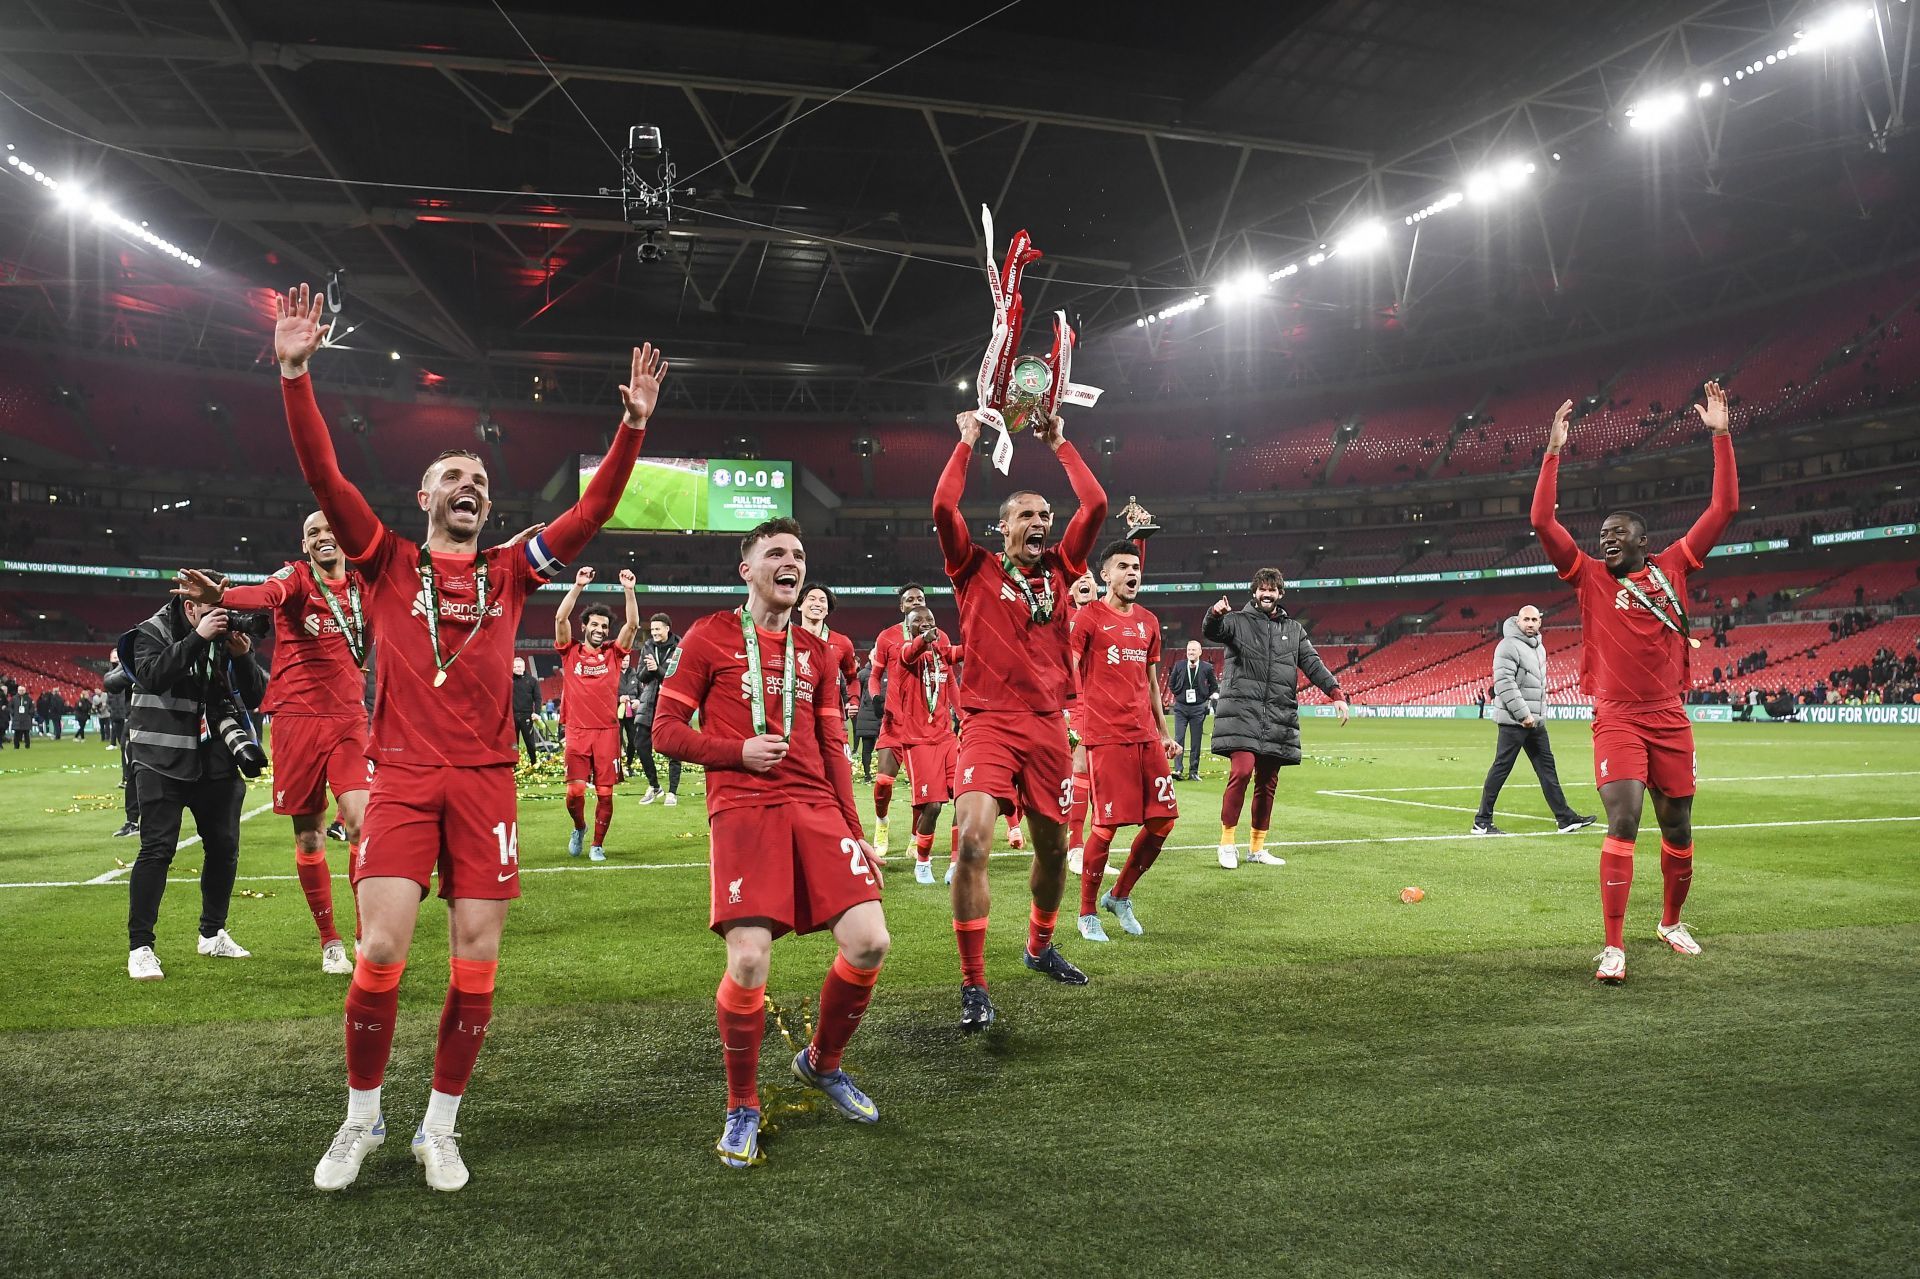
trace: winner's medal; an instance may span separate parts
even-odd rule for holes
[[[426,601],[426,621],[437,671],[432,683],[436,689],[446,684],[449,669],[478,634],[487,615],[488,593],[488,571],[485,553],[476,553],[475,564],[477,599],[477,612],[472,631],[452,654],[443,657],[439,634],[440,602],[436,574],[428,548],[423,544],[420,549],[419,572]]]
[[[1648,609],[1669,629],[1683,637],[1691,648],[1699,649],[1702,643],[1690,634],[1690,628],[1684,606],[1671,584],[1657,564],[1648,560],[1647,569],[1654,582],[1672,605],[1679,618],[1671,617],[1666,609],[1656,605],[1648,594],[1628,576],[1620,579],[1626,591]]]
[[[1091,407],[1101,395],[1100,389],[1070,382],[1071,355],[1077,339],[1063,311],[1056,311],[1053,349],[1045,356],[1020,356],[1018,350],[1024,327],[1024,302],[1019,289],[1025,267],[1043,256],[1023,229],[1010,241],[1003,265],[996,270],[992,255],[994,238],[991,211],[983,205],[982,220],[987,253],[986,268],[994,309],[992,331],[977,374],[978,418],[999,433],[992,452],[994,466],[1003,474],[1008,472],[1012,451],[1011,436],[1035,421],[1052,417],[1062,401]]]

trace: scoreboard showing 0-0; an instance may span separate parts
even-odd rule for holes
[[[753,459],[642,458],[637,461],[608,528],[622,530],[743,532],[769,518],[791,518],[793,473],[791,462]],[[582,493],[601,463],[600,456],[582,455],[578,480]]]

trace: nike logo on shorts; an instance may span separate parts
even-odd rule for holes
[[[516,869],[512,871],[497,874],[497,882],[504,882],[516,876],[520,872]]]

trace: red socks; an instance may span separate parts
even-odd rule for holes
[[[724,975],[716,993],[716,1010],[728,1088],[728,1110],[743,1107],[758,1108],[757,1073],[759,1056],[766,1022],[764,985],[748,989],[736,983],[730,975]]]
[[[1152,826],[1143,826],[1137,833],[1113,895],[1117,899],[1129,899],[1137,882],[1157,859],[1169,831],[1164,829],[1157,830]]]
[[[565,803],[567,812],[571,815],[575,830],[585,830],[585,783],[568,783]]]
[[[809,1063],[816,1072],[825,1073],[839,1069],[843,1052],[869,1005],[880,968],[862,969],[855,967],[837,953],[820,991],[818,1024],[809,1052]]]
[[[1603,839],[1600,862],[1601,897],[1605,930],[1605,945],[1624,948],[1624,922],[1633,876],[1633,842],[1610,837]]]
[[[434,1061],[432,1086],[435,1091],[453,1096],[461,1096],[471,1077],[490,1022],[498,961],[483,961],[454,956],[450,958],[450,983],[440,1023]]]
[[[612,819],[614,803],[612,790],[596,790],[596,800],[593,837],[591,842],[595,846],[603,846]]]
[[[1050,945],[1057,919],[1058,910],[1044,911],[1035,904],[1030,911],[1028,950],[1029,956],[1038,956]]]
[[[334,923],[331,884],[324,848],[310,854],[296,848],[296,867],[297,877],[324,946],[340,941],[341,937]]]
[[[916,860],[920,862],[929,862],[934,835],[930,834],[915,834],[914,839],[914,845]]]
[[[950,860],[957,860],[959,839],[957,825],[950,830]]]
[[[893,778],[881,775],[874,778],[873,799],[876,819],[884,821],[888,813],[894,782]]]
[[[1693,871],[1693,847],[1691,843],[1684,847],[1674,847],[1663,839],[1661,845],[1661,867],[1664,885],[1662,925],[1669,927],[1680,922],[1681,910],[1689,892]]]
[[[406,963],[381,964],[362,958],[357,960],[345,1003],[345,1044],[350,1087],[364,1090],[380,1088],[390,1055],[398,1000],[398,988]]]
[[[1115,830],[1111,827],[1095,826],[1084,847],[1080,891],[1081,900],[1080,915],[1096,914],[1098,898],[1101,892]]]
[[[964,984],[983,987],[987,986],[985,962],[985,937],[988,924],[987,916],[971,920],[954,920],[954,926]]]
[[[1090,779],[1087,773],[1076,773],[1072,776],[1069,821],[1068,848],[1082,847],[1090,793]]]

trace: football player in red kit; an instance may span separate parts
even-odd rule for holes
[[[835,701],[847,716],[855,712],[847,707],[849,702],[857,702],[861,691],[857,679],[858,667],[854,642],[849,636],[832,630],[828,621],[838,604],[831,589],[822,584],[810,583],[804,589],[798,610],[801,626],[827,643],[833,656],[836,675]]]
[[[573,639],[571,616],[582,591],[594,580],[595,569],[584,565],[576,570],[575,580],[555,613],[555,646],[561,660],[562,682],[561,715],[565,740],[566,806],[573,823],[568,846],[569,855],[579,857],[585,837],[585,792],[591,784],[596,796],[593,836],[588,855],[592,861],[605,861],[604,840],[612,818],[616,762],[622,755],[618,719],[618,690],[623,662],[628,658],[639,629],[639,609],[635,591],[637,579],[632,570],[622,570],[618,576],[625,598],[625,615],[617,637],[608,643],[613,627],[612,610],[604,604],[592,604],[581,614],[581,640]]]
[[[1058,952],[1052,938],[1066,878],[1065,822],[1072,804],[1071,758],[1063,712],[1071,691],[1066,611],[1059,606],[1073,580],[1082,575],[1107,510],[1105,491],[1064,434],[1064,421],[1057,415],[1035,427],[1035,437],[1056,452],[1080,505],[1057,546],[1047,546],[1054,511],[1039,493],[1016,490],[1000,504],[1002,549],[996,554],[974,543],[959,505],[982,424],[973,412],[958,414],[959,441],[938,482],[932,510],[947,573],[955,588],[966,667],[959,702],[963,717],[955,807],[960,855],[952,887],[954,922],[962,970],[961,1029],[970,1033],[990,1027],[996,1014],[986,987],[985,941],[990,901],[986,870],[997,816],[1023,805],[1032,833],[1031,908],[1023,961],[1027,967],[1065,984],[1084,985],[1088,978]]]
[[[1116,541],[1102,551],[1098,568],[1108,592],[1076,613],[1070,644],[1080,687],[1074,714],[1088,755],[1091,791],[1092,832],[1084,851],[1079,932],[1088,941],[1107,942],[1097,909],[1108,909],[1128,934],[1139,935],[1144,931],[1132,912],[1132,888],[1155,861],[1178,815],[1169,760],[1178,748],[1166,731],[1159,698],[1160,626],[1155,615],[1137,603],[1142,577],[1140,553],[1134,541]],[[1112,841],[1119,827],[1140,826],[1115,890],[1101,892]]]
[[[1065,712],[1072,752],[1072,797],[1068,820],[1068,872],[1077,876],[1083,871],[1084,839],[1090,787],[1087,752],[1083,738],[1074,725],[1072,702],[1078,700],[1079,678],[1076,670],[1069,706]],[[1094,600],[1099,592],[1092,569],[1073,582],[1068,595],[1068,620],[1070,629],[1078,611]]]
[[[1711,433],[1714,458],[1711,504],[1685,535],[1651,555],[1646,520],[1632,511],[1613,511],[1599,526],[1599,557],[1582,553],[1555,515],[1560,454],[1569,436],[1573,402],[1565,402],[1555,415],[1531,508],[1531,523],[1556,570],[1578,593],[1583,643],[1580,687],[1594,701],[1593,739],[1596,783],[1607,814],[1608,833],[1602,845],[1600,875],[1605,940],[1594,975],[1602,982],[1621,983],[1625,977],[1624,918],[1632,881],[1634,844],[1649,791],[1660,830],[1664,905],[1656,936],[1679,955],[1699,955],[1700,947],[1680,917],[1693,875],[1692,805],[1697,773],[1692,728],[1681,698],[1690,685],[1690,649],[1695,647],[1687,611],[1689,574],[1698,569],[1738,512],[1738,483],[1726,395],[1716,381],[1705,384],[1706,405],[1694,407]]]
[[[302,531],[303,558],[286,564],[261,585],[223,587],[204,572],[182,570],[174,594],[212,600],[227,609],[272,609],[276,637],[273,668],[261,712],[273,715],[271,739],[275,813],[291,816],[294,832],[296,873],[320,937],[323,972],[349,976],[354,968],[335,920],[331,876],[326,860],[327,792],[331,788],[349,847],[349,866],[357,852],[372,774],[364,700],[364,671],[370,638],[366,617],[366,581],[349,566],[325,514],[316,510],[305,519]]]
[[[892,790],[902,763],[892,724],[886,716],[883,703],[881,726],[876,743],[877,752],[873,796],[876,823],[871,843],[883,858],[888,851],[889,833],[888,817]],[[883,694],[883,680],[899,647],[907,638],[904,621],[906,614],[926,603],[925,590],[920,584],[911,582],[900,587],[896,593],[903,624],[886,628],[877,639],[871,655],[867,696],[878,700]]]
[[[492,505],[483,461],[466,450],[450,450],[427,466],[416,501],[427,518],[423,542],[387,528],[341,471],[306,368],[325,338],[324,301],[305,286],[276,300],[275,347],[294,452],[341,548],[367,579],[367,613],[380,642],[372,739],[376,769],[360,846],[352,869],[363,934],[345,1009],[349,1112],[313,1174],[317,1188],[337,1191],[353,1183],[366,1156],[386,1138],[379,1096],[392,1045],[400,982],[422,902],[436,875],[450,911],[451,977],[434,1057],[433,1087],[411,1150],[433,1189],[455,1192],[469,1181],[453,1125],[488,1026],[507,902],[520,892],[510,663],[527,595],[551,577],[616,512],[668,367],[649,344],[633,350],[629,382],[618,389],[624,413],[606,457],[576,504],[528,540],[483,550],[478,543]]]
[[[931,610],[923,606],[909,613],[905,625],[910,639],[894,650],[895,669],[889,676],[888,710],[903,759],[913,817],[916,883],[932,885],[931,848],[941,808],[950,799],[957,758],[957,743],[954,732],[953,673],[962,653],[936,625]],[[957,827],[953,847],[958,846]]]
[[[749,590],[745,607],[710,614],[691,626],[662,685],[653,738],[662,753],[705,766],[710,830],[710,927],[726,941],[726,969],[715,998],[728,1090],[728,1114],[716,1150],[725,1166],[743,1169],[761,1161],[757,1062],[766,1024],[765,992],[772,940],[781,934],[830,930],[839,948],[821,989],[816,1033],[790,1064],[800,1082],[823,1092],[842,1114],[861,1123],[877,1122],[877,1107],[841,1068],[842,1053],[864,1014],[890,943],[880,900],[880,871],[856,810],[832,650],[793,618],[807,568],[799,524],[780,518],[757,526],[742,539],[739,571]]]

